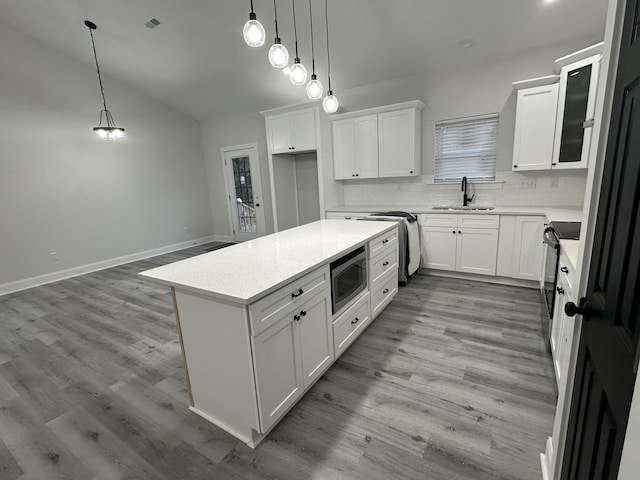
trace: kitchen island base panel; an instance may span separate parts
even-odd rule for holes
[[[248,432],[244,430],[240,431],[228,425],[209,414],[196,407],[189,406],[188,409],[206,420],[220,428],[244,443],[251,448],[254,449],[259,445],[266,436],[266,434],[261,434],[252,429]]]
[[[237,432],[244,438],[253,438],[252,429],[257,431],[260,427],[257,416],[256,393],[253,378],[253,369],[249,327],[246,317],[246,309],[243,305],[224,302],[189,292],[184,292],[177,290],[175,295],[177,311],[179,316],[194,408],[214,419],[214,423],[229,432]]]

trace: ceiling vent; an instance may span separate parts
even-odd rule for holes
[[[162,23],[155,17],[150,19],[145,23],[145,26],[150,29],[152,29],[156,27]]]

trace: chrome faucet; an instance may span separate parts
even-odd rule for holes
[[[461,191],[463,191],[463,206],[467,206],[474,199],[475,195],[473,195],[470,197],[467,196],[467,178],[465,175],[462,179]]]

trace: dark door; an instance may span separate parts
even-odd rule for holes
[[[622,451],[636,374],[638,357],[640,285],[638,274],[640,263],[640,117],[640,44],[639,40],[640,0],[627,0],[613,106],[587,291],[588,306],[584,315],[561,479],[583,480],[616,479]]]

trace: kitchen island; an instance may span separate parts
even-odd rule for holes
[[[140,273],[142,277],[171,288],[181,345],[190,399],[190,409],[233,435],[253,448],[387,305],[397,293],[398,235],[396,222],[345,222],[338,220],[322,220],[194,257]],[[332,310],[330,263],[361,247],[366,251],[367,287],[335,314]]]

